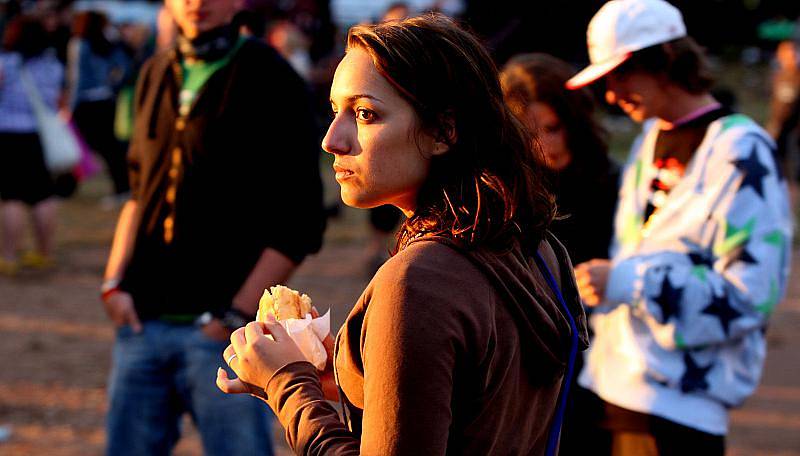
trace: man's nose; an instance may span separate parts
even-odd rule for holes
[[[605,95],[605,99],[607,103],[611,105],[615,105],[618,101],[618,97],[617,93],[613,90],[609,88],[609,89],[606,90]]]

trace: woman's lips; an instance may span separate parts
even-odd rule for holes
[[[354,172],[348,169],[335,164],[334,163],[333,168],[335,172],[335,177],[337,181],[340,181],[348,178],[354,175]]]

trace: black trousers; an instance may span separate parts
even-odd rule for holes
[[[621,408],[603,401],[593,393],[578,386],[575,391],[574,400],[562,432],[560,456],[583,455],[612,456],[684,456],[688,455],[725,456],[725,437],[706,433],[662,418]]]
[[[116,105],[113,99],[105,100],[86,102],[79,102],[73,114],[73,118],[78,129],[89,147],[102,156],[106,163],[113,185],[115,194],[127,193],[130,189],[128,180],[126,156],[128,147],[114,137],[114,122]]]

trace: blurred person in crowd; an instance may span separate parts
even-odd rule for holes
[[[104,204],[111,206],[122,203],[128,198],[130,188],[126,172],[124,144],[117,140],[114,134],[114,124],[117,92],[124,79],[130,63],[129,57],[118,44],[109,40],[106,35],[107,19],[101,12],[85,11],[76,14],[73,21],[73,36],[68,46],[67,87],[68,96],[66,110],[89,147],[102,156],[106,162],[113,185],[113,195],[104,200]]]
[[[114,124],[114,134],[116,139],[121,142],[126,150],[133,132],[133,99],[138,75],[144,62],[155,52],[156,40],[151,32],[151,28],[148,24],[136,22],[126,22],[118,25],[120,37],[120,43],[129,61],[124,75],[117,91]]]
[[[567,83],[572,89],[603,79],[606,85],[606,101],[619,106],[634,121],[643,123],[643,132],[634,144],[624,173],[615,221],[615,236],[611,260],[596,259],[577,265],[575,271],[583,303],[594,308],[590,320],[595,335],[578,382],[598,395],[598,426],[607,431],[605,442],[596,441],[594,454],[668,455],[679,454],[723,455],[730,409],[740,405],[758,386],[766,352],[765,333],[769,317],[786,291],[792,231],[786,185],[773,157],[775,145],[769,135],[747,116],[729,111],[710,95],[711,80],[702,51],[688,34],[680,11],[663,0],[611,0],[600,9],[589,24],[587,34],[591,64]]]
[[[555,196],[559,215],[551,225],[550,230],[564,245],[575,264],[595,258],[607,258],[613,232],[613,221],[618,189],[620,167],[608,155],[606,140],[607,133],[595,116],[595,102],[592,94],[587,88],[571,91],[564,90],[565,83],[575,74],[575,70],[567,63],[553,56],[535,53],[514,56],[506,63],[500,75],[505,101],[512,111],[536,137],[543,152],[547,169],[546,176]],[[592,454],[593,447],[585,445],[595,439],[585,437],[595,429],[591,423],[593,409],[584,405],[591,400],[591,393],[573,381],[559,454]],[[583,360],[580,355],[576,361],[576,372],[583,366]]]
[[[301,29],[289,20],[285,19],[275,21],[271,24],[267,33],[267,42],[277,50],[290,64],[298,74],[306,80],[309,79],[312,67],[312,63],[309,52],[310,44],[309,40],[304,34]]]
[[[63,65],[67,63],[68,44],[71,36],[70,23],[71,13],[70,6],[71,2],[60,1],[39,1],[36,16],[39,17],[45,30],[48,35],[48,42],[55,50],[59,59]]]
[[[800,146],[800,133],[798,129],[800,125],[800,42],[791,40],[781,41],[777,48],[775,58],[777,66],[772,79],[772,89],[770,107],[770,114],[767,124],[767,131],[776,139],[778,147],[778,156],[787,164],[793,157],[796,161]],[[800,171],[784,166],[787,172],[796,173],[793,177],[800,177]]]
[[[315,127],[303,81],[277,53],[265,44],[240,36],[231,21],[240,4],[237,0],[170,0],[165,2],[180,30],[175,47],[157,52],[142,68],[134,100],[135,118],[128,159],[132,187],[131,198],[122,208],[101,291],[105,309],[117,328],[109,387],[110,402],[107,426],[109,455],[169,453],[179,437],[182,414],[189,413],[199,429],[205,454],[271,454],[271,420],[268,411],[251,397],[226,397],[209,381],[232,331],[254,318],[263,288],[286,281],[305,256],[320,249],[324,224]]]
[[[619,166],[608,156],[605,131],[595,116],[595,103],[588,89],[565,91],[564,84],[575,72],[569,64],[555,57],[544,54],[525,54],[513,57],[504,67],[500,77],[505,99],[510,108],[537,137],[545,157],[550,181],[562,218],[555,219],[550,229],[566,247],[573,262],[578,263],[594,258],[607,258],[613,230],[613,219],[617,196]],[[593,226],[591,232],[586,231],[586,226]]]
[[[410,7],[407,3],[403,2],[395,2],[388,6],[384,13],[379,22],[393,21],[398,20],[403,20],[411,15],[411,11]]]
[[[0,260],[0,273],[13,275],[19,269],[20,261],[18,254],[27,212],[31,212],[36,249],[23,255],[21,259],[22,265],[38,268],[51,267],[57,214],[56,184],[45,164],[44,155],[38,134],[38,124],[32,108],[30,88],[26,88],[24,79],[30,82],[48,107],[56,111],[63,83],[64,69],[52,49],[48,49],[47,34],[40,22],[33,17],[21,15],[14,18],[8,23],[3,35],[2,50],[0,54],[0,201],[0,216],[2,220],[2,256]]]
[[[396,254],[377,272],[343,325],[326,371],[321,374],[303,356],[278,322],[253,322],[233,333],[224,357],[239,378],[231,379],[223,368],[218,371],[218,386],[228,393],[251,393],[268,402],[285,428],[289,444],[297,454],[423,455],[436,454],[555,454],[560,426],[558,417],[570,362],[579,346],[586,344],[585,321],[565,248],[546,230],[555,212],[553,197],[543,187],[541,158],[524,128],[504,105],[496,67],[478,40],[443,15],[435,14],[351,28],[347,51],[335,74],[330,96],[334,116],[322,145],[332,155],[343,202],[361,209],[390,203],[408,216],[398,235]],[[338,386],[345,422],[326,399],[336,400]]]

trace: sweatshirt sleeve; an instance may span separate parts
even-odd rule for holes
[[[387,264],[373,281],[372,293],[365,294],[368,303],[360,335],[360,348],[364,374],[363,409],[360,439],[349,432],[339,420],[334,409],[324,401],[316,374],[309,363],[298,363],[289,366],[274,376],[267,387],[270,404],[287,431],[287,439],[297,454],[437,455],[446,453],[452,417],[451,405],[454,375],[459,353],[465,353],[466,339],[462,323],[469,316],[459,315],[458,304],[469,306],[486,296],[469,296],[469,288],[451,281],[446,284],[442,281],[444,275],[456,276],[459,271],[445,271],[405,264],[398,267]]]
[[[268,403],[275,413],[285,430],[287,441],[297,454],[310,455],[359,455],[359,439],[349,431],[341,421],[335,408],[325,400],[316,368],[308,362],[298,362],[287,365],[275,373],[265,388],[268,398]]]
[[[747,134],[715,146],[729,149],[715,152],[722,159],[709,164],[703,187],[694,199],[705,202],[691,212],[702,216],[696,220],[676,220],[674,229],[687,234],[675,240],[674,249],[631,256],[615,260],[609,278],[606,297],[610,304],[626,303],[633,306],[633,312],[647,324],[658,344],[668,349],[694,348],[726,343],[751,331],[764,328],[773,309],[785,292],[788,275],[789,248],[791,244],[791,227],[785,183],[776,166],[771,141],[759,134]],[[679,229],[680,224],[696,224],[699,229]]]

